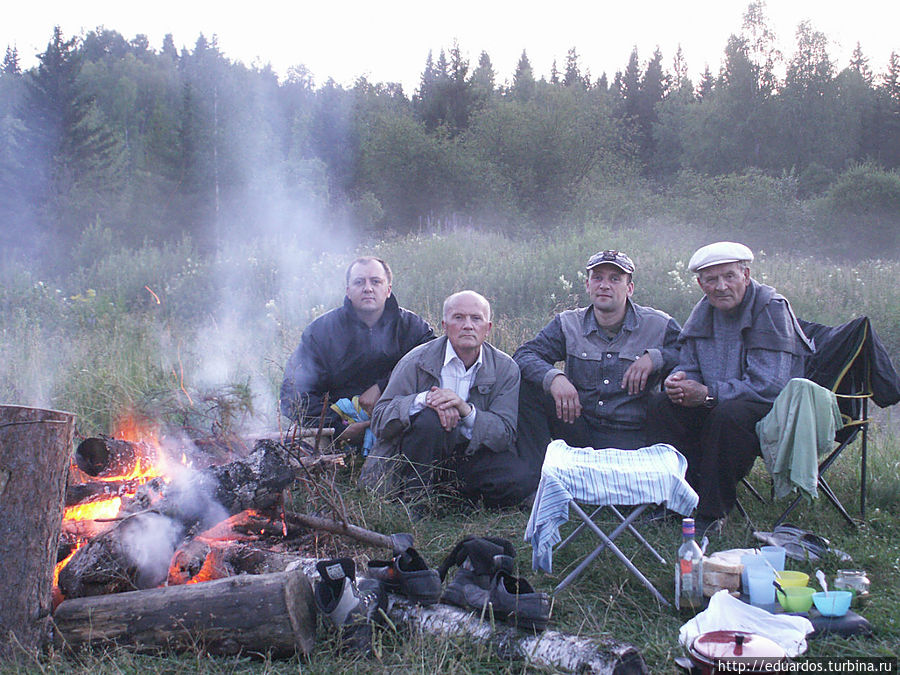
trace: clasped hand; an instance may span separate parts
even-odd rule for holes
[[[471,406],[452,390],[433,386],[426,395],[425,404],[437,413],[443,429],[448,432],[452,430],[458,425],[460,418],[469,413]]]
[[[665,393],[673,403],[687,407],[696,407],[701,405],[705,402],[708,395],[708,388],[704,385],[694,380],[688,379],[683,371],[676,371],[666,378],[664,382]]]

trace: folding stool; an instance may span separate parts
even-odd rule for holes
[[[669,604],[653,585],[615,543],[615,538],[627,530],[660,562],[665,564],[665,559],[637,532],[638,518],[651,504],[665,504],[669,509],[688,516],[700,499],[684,478],[687,460],[670,445],[658,444],[636,450],[573,448],[558,439],[548,446],[541,477],[525,536],[533,547],[533,568],[552,572],[552,547],[560,541],[559,526],[568,519],[570,510],[583,522],[557,549],[561,549],[582,532],[591,530],[601,542],[555,589],[554,594],[572,583],[605,549],[609,549],[650,591],[661,605]],[[609,508],[620,522],[608,535],[593,519],[604,508]],[[596,507],[590,516],[582,509],[581,504],[589,504]],[[635,506],[629,514],[623,515],[618,506]]]

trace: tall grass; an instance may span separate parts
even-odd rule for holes
[[[378,242],[341,255],[310,252],[299,242],[258,243],[201,259],[187,241],[175,247],[101,252],[67,278],[51,280],[34,271],[8,267],[0,272],[0,398],[4,403],[55,407],[76,412],[81,433],[108,432],[115,417],[128,409],[158,409],[178,423],[204,400],[200,393],[246,388],[254,395],[254,419],[273,428],[277,423],[277,393],[284,363],[307,322],[342,301],[345,265],[358,253],[373,253],[388,259],[395,271],[394,290],[401,303],[439,326],[441,303],[450,292],[470,287],[488,296],[494,307],[493,342],[509,353],[534,334],[559,310],[584,303],[584,264],[591,253],[604,248],[624,249],[636,262],[635,301],[663,309],[682,323],[701,294],[685,265],[694,248],[711,240],[708,231],[682,227],[633,228],[591,225],[519,238],[467,230]],[[520,672],[522,665],[506,664],[489,652],[457,640],[386,634],[381,659],[368,664],[339,653],[333,640],[325,639],[309,662],[144,656],[123,650],[75,659],[54,655],[27,670],[45,673],[68,672],[298,672]],[[900,591],[895,542],[900,536],[898,442],[892,422],[885,418],[872,439],[870,463],[870,518],[859,534],[848,531],[824,503],[801,507],[796,517],[806,527],[826,534],[869,572],[877,593],[866,615],[879,631],[868,643],[831,637],[812,646],[813,654],[897,653],[900,629],[895,617]],[[896,362],[900,363],[900,292],[896,285],[900,262],[870,260],[850,267],[781,250],[758,251],[752,274],[787,295],[799,316],[831,325],[868,314]],[[676,653],[679,618],[658,608],[646,592],[620,565],[596,564],[575,588],[556,597],[553,621],[558,628],[587,636],[611,636],[638,645],[654,671],[666,670]],[[501,512],[451,508],[414,524],[398,505],[375,501],[353,490],[355,467],[342,474],[348,508],[357,523],[382,532],[413,530],[420,551],[435,565],[461,535],[491,533],[516,542],[520,572],[530,570],[530,550],[521,540],[528,514],[515,509]],[[588,545],[586,540],[556,559],[557,573],[551,578],[528,575],[538,588],[552,588]],[[659,588],[669,592],[671,569],[655,564],[635,547],[627,549]],[[752,528],[736,519],[716,548],[753,546]],[[833,483],[842,496],[857,489],[856,456],[849,454]],[[678,547],[678,525],[666,524],[650,527],[650,535],[665,553]],[[762,525],[776,516],[776,506],[745,501],[755,522]],[[759,465],[753,479],[766,487]]]

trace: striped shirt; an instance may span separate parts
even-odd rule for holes
[[[615,505],[666,504],[669,509],[688,516],[699,502],[698,495],[684,479],[688,460],[669,444],[657,444],[635,450],[572,448],[559,439],[548,444],[539,484],[525,534],[525,540],[533,546],[533,569],[552,573],[552,547],[560,541],[559,527],[568,520],[569,501],[598,506]]]

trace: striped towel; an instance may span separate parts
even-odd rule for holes
[[[552,573],[552,547],[560,541],[559,527],[568,520],[569,501],[598,506],[613,505],[666,504],[667,508],[688,516],[699,502],[698,495],[684,479],[688,460],[669,444],[658,444],[634,450],[574,448],[557,439],[548,445],[541,478],[525,533],[525,540],[533,546],[533,569]]]

